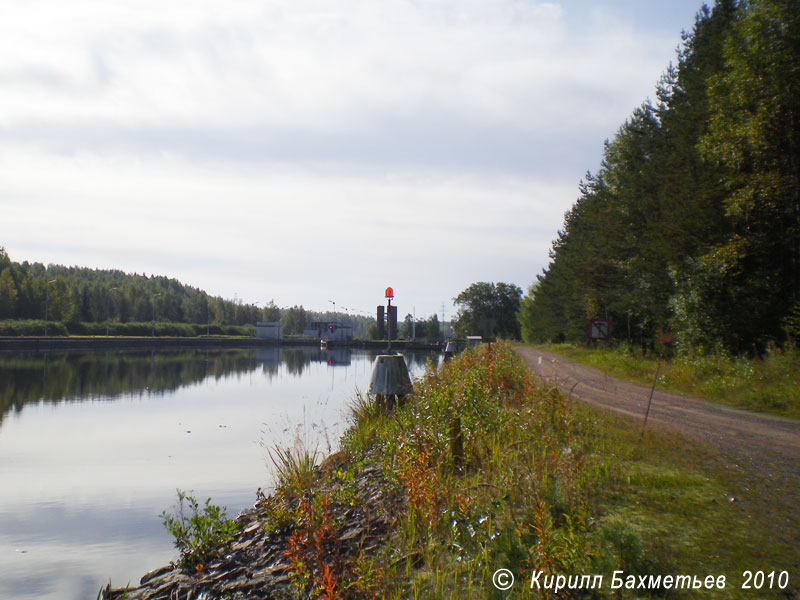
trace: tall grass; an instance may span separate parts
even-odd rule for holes
[[[342,439],[345,450],[379,463],[392,488],[402,496],[406,509],[399,518],[383,551],[382,563],[389,566],[384,578],[386,598],[460,598],[493,595],[492,574],[500,566],[528,578],[535,569],[570,574],[589,567],[588,536],[590,476],[584,465],[585,448],[569,404],[557,391],[538,386],[514,352],[503,344],[474,349],[417,382],[417,392],[402,408],[389,415],[382,414],[367,400],[359,399],[353,411],[354,428]],[[522,586],[519,597],[530,597],[530,592]],[[459,436],[460,444],[454,445],[453,435]]]
[[[282,487],[299,492],[311,488],[317,475],[316,468],[318,464],[320,455],[316,448],[312,450],[304,445],[297,445],[289,447],[276,446],[267,450],[273,469],[274,480]]]

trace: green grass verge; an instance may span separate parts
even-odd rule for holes
[[[800,419],[800,351],[790,348],[783,351],[777,349],[762,359],[719,355],[689,356],[680,355],[662,362],[656,388],[677,392],[739,408]],[[580,364],[598,369],[610,376],[645,385],[652,385],[656,370],[657,357],[643,357],[640,353],[630,352],[625,348],[591,348],[569,344],[535,345],[535,347],[558,355]]]
[[[308,547],[295,542],[289,555],[298,592],[332,598],[582,598],[697,597],[720,598],[796,597],[800,575],[799,521],[795,492],[762,485],[760,478],[684,439],[650,431],[643,439],[629,421],[568,400],[556,390],[534,380],[517,354],[503,343],[471,350],[417,382],[415,395],[389,414],[372,399],[360,397],[351,410],[353,424],[342,439],[342,453],[350,459],[334,475],[341,482],[353,481],[364,464],[378,465],[385,477],[386,494],[398,498],[397,515],[382,544],[351,564],[320,564],[326,553],[320,547],[310,560]],[[282,526],[325,531],[336,526],[327,519],[330,503],[347,502],[347,494],[318,492],[326,486],[298,488],[298,469],[287,469],[276,494]],[[614,570],[636,578],[666,576],[727,577],[726,589],[676,590],[663,585],[653,589],[611,589]],[[753,590],[742,590],[744,570],[787,572],[787,589]],[[504,567],[516,576],[516,585],[502,592],[493,583],[494,573]],[[560,576],[580,584],[583,589],[540,589]],[[602,587],[591,588],[588,580],[602,575]],[[531,588],[531,577],[541,571],[538,587]]]
[[[796,509],[798,494],[793,482],[777,484],[770,479],[770,474],[753,471],[680,436],[650,430],[643,440],[630,420],[583,406],[586,411],[596,414],[597,434],[596,459],[609,465],[607,479],[599,484],[595,495],[599,530],[613,533],[610,539],[625,539],[615,534],[617,528],[631,532],[635,541],[631,545],[638,558],[632,561],[645,570],[725,575],[729,584],[725,590],[697,591],[685,595],[718,598],[795,598],[800,588],[800,546],[798,542],[800,515]],[[744,590],[743,572],[748,571],[787,571],[791,580],[787,590]]]

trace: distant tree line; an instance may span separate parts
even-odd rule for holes
[[[306,328],[313,322],[333,322],[351,325],[354,337],[365,338],[369,337],[368,327],[374,323],[374,317],[359,315],[346,311],[339,312],[327,311],[315,311],[307,310],[302,305],[281,309],[278,318],[270,319],[276,321],[280,319],[283,335],[301,335]]]
[[[128,274],[118,270],[105,270],[11,261],[6,251],[0,247],[0,319],[43,319],[47,309],[49,319],[66,323],[115,321],[122,322],[148,322],[153,320],[181,323],[200,323],[246,325],[260,319],[271,309],[210,296],[203,291],[166,277]]]
[[[399,337],[402,339],[411,339],[442,340],[443,336],[441,324],[437,315],[435,314],[426,319],[416,319],[413,315],[407,314],[402,323],[399,324]]]
[[[659,83],[656,102],[644,102],[625,123],[612,141],[606,142],[601,169],[581,182],[580,194],[552,245],[551,261],[523,299],[520,319],[525,340],[586,340],[589,319],[609,319],[612,339],[651,346],[661,329],[673,331],[684,350],[724,349],[735,352],[760,352],[771,342],[781,343],[800,335],[800,3],[796,0],[721,0],[698,14],[692,31],[684,34],[676,65],[669,68]]]
[[[369,317],[307,311],[301,306],[281,309],[271,300],[262,306],[211,296],[201,290],[163,276],[130,274],[117,270],[106,270],[12,261],[4,248],[0,247],[0,323],[0,334],[18,334],[35,335],[43,333],[43,320],[47,317],[53,334],[103,334],[110,322],[112,335],[150,335],[149,325],[154,318],[157,322],[156,335],[245,334],[244,326],[252,326],[258,321],[281,321],[285,334],[300,334],[309,322],[319,320],[346,321],[353,325],[356,335],[366,336],[366,327],[372,321]],[[165,324],[193,324],[191,328]]]

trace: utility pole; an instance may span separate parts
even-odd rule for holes
[[[106,337],[110,336],[109,335],[110,315],[110,299],[111,295],[110,292],[119,289],[118,287],[113,287],[108,290],[107,295],[107,312],[106,333]]]
[[[155,298],[162,295],[162,293],[158,293],[154,295],[153,294],[152,301],[153,309],[152,330],[152,337],[155,337],[156,312],[155,302]]]
[[[46,338],[48,335],[48,320],[49,298],[49,284],[56,283],[56,278],[47,282],[46,287],[46,296],[45,315],[45,319],[44,334]]]

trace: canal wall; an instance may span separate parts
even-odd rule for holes
[[[12,337],[0,335],[0,352],[88,350],[125,349],[206,348],[225,348],[257,347],[283,345],[320,345],[320,340],[312,338],[286,338],[279,340],[249,337],[112,337],[72,336],[65,337],[49,336]],[[386,340],[352,340],[350,341],[328,341],[328,347],[344,347],[379,350],[387,347]],[[392,340],[392,350],[441,350],[443,345],[437,342],[432,343],[404,340]]]

